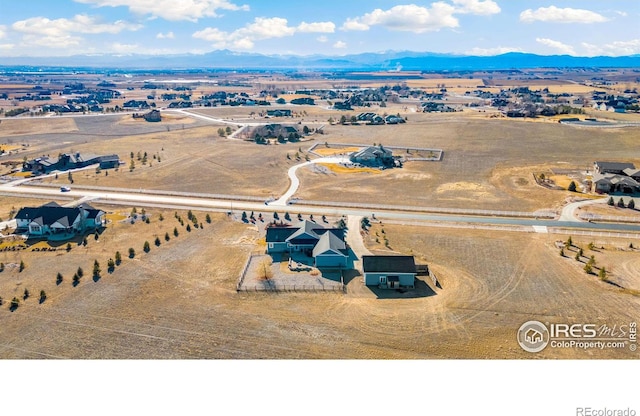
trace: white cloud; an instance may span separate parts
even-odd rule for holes
[[[577,55],[573,47],[569,45],[565,44],[561,42],[546,38],[536,38],[536,42],[537,42],[550,48],[557,50],[559,53],[569,55]]]
[[[488,15],[500,13],[501,9],[495,1],[489,0],[452,0],[455,5],[460,6],[457,10],[458,13],[470,13],[478,15]]]
[[[15,45],[13,44],[0,44],[0,50],[5,51],[14,49]]]
[[[315,39],[319,42],[324,43],[328,42],[328,40],[329,40],[327,36],[323,35],[322,35]]]
[[[162,18],[166,20],[175,21],[183,20],[196,21],[200,18],[207,17],[219,17],[218,10],[225,10],[236,11],[240,10],[249,11],[249,5],[237,5],[227,0],[73,0],[79,3],[88,4],[92,4],[98,7],[128,7],[131,12],[140,15],[149,15]]]
[[[2,25],[0,25],[0,39],[6,37],[6,26]]]
[[[174,33],[171,31],[167,33],[158,33],[156,36],[157,39],[174,39],[175,37]]]
[[[398,5],[388,10],[376,9],[360,17],[354,18],[349,18],[342,26],[342,30],[367,30],[372,26],[383,26],[390,30],[403,31],[410,31],[416,33],[421,33],[433,31],[437,31],[443,28],[455,28],[459,26],[458,19],[452,15],[456,12],[456,8],[444,2],[437,2],[432,4],[430,8],[423,7],[412,4],[408,5]]]
[[[623,56],[640,54],[640,38],[627,41],[616,41],[602,45],[595,45],[587,43],[582,43],[581,45],[586,52],[586,55],[591,56],[605,55],[608,56]]]
[[[343,49],[347,48],[347,44],[345,42],[341,41],[338,41],[333,44],[333,48],[338,49]]]
[[[523,52],[523,50],[519,48],[508,47],[504,47],[484,48],[475,47],[465,53],[468,55],[479,56],[492,56],[499,55],[511,52]]]
[[[608,21],[606,17],[592,11],[582,9],[564,8],[559,8],[555,6],[551,6],[549,7],[543,7],[536,10],[528,9],[524,11],[520,14],[520,21],[529,23],[531,22],[538,21],[560,23],[596,23]]]
[[[297,27],[297,31],[305,33],[333,33],[335,30],[335,24],[332,22],[321,22],[309,23],[303,22]]]
[[[369,30],[370,26],[360,21],[359,18],[347,18],[347,19],[344,24],[343,23],[342,29],[348,31],[365,31]]]
[[[35,17],[13,23],[12,29],[18,32],[34,35],[39,35],[53,37],[63,37],[67,36],[71,33],[94,34],[108,33],[111,34],[118,34],[124,30],[135,31],[140,29],[143,25],[129,23],[124,21],[117,21],[113,23],[101,23],[94,17],[82,14],[74,16],[72,19],[63,18],[52,20],[45,17]]]
[[[261,40],[291,36],[298,32],[303,33],[317,32],[324,33],[332,33],[335,29],[335,25],[330,22],[302,23],[297,27],[289,26],[287,19],[277,17],[271,18],[256,17],[254,21],[244,27],[231,32],[222,31],[216,28],[208,28],[195,32],[192,36],[212,43],[217,48],[229,48],[247,50],[254,48],[255,42]]]

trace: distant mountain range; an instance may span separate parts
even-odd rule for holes
[[[249,70],[261,69],[272,70],[354,70],[375,71],[418,70],[422,71],[501,70],[533,68],[565,68],[640,67],[640,55],[613,57],[602,56],[594,57],[577,57],[565,55],[546,56],[524,53],[509,53],[493,56],[474,56],[442,54],[424,52],[392,51],[381,53],[368,53],[340,56],[323,56],[267,55],[252,53],[239,53],[226,50],[220,50],[205,54],[161,55],[113,55],[109,54],[77,55],[66,57],[3,57],[0,63],[0,67],[92,68],[135,69],[145,70],[152,69],[226,69]]]

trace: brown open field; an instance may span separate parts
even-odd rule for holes
[[[440,148],[445,151],[442,162],[408,162],[403,168],[384,171],[372,177],[372,173],[362,172],[346,175],[336,172],[322,173],[305,168],[298,171],[302,184],[298,196],[310,200],[328,199],[349,202],[390,203],[381,196],[403,189],[403,200],[393,199],[394,204],[467,208],[472,201],[476,208],[508,210],[533,210],[561,206],[568,194],[539,187],[533,181],[533,173],[554,168],[577,168],[588,166],[597,159],[639,162],[640,156],[633,145],[640,137],[638,128],[604,129],[584,129],[553,123],[535,123],[489,118],[478,113],[432,114],[412,113],[400,106],[385,109],[388,113],[403,112],[409,119],[407,124],[391,126],[329,125],[325,120],[340,113],[317,107],[302,106],[296,109],[302,116],[286,121],[323,124],[325,134],[313,136],[314,141],[295,144],[264,146],[220,138],[217,133],[218,125],[177,116],[164,124],[145,123],[126,116],[63,119],[73,121],[75,127],[60,119],[53,120],[76,130],[67,135],[62,133],[48,140],[34,133],[44,131],[49,120],[33,120],[32,135],[17,136],[31,146],[18,157],[74,151],[97,154],[117,153],[125,163],[118,171],[102,172],[98,175],[91,171],[75,175],[74,184],[262,196],[281,195],[288,185],[286,170],[296,162],[285,157],[300,150],[305,151],[315,142],[389,145]],[[259,108],[226,108],[222,109],[197,109],[199,113],[228,118],[247,118]],[[130,152],[147,152],[149,163],[143,166],[135,157],[135,171],[129,172]],[[140,129],[141,134],[104,134],[128,127]],[[1,141],[18,140],[14,135],[4,133]],[[54,184],[67,184],[67,177],[60,177]],[[100,124],[92,131],[93,120]],[[31,120],[21,120],[23,127]]]
[[[73,118],[65,117],[51,118],[46,119],[30,120],[25,118],[7,119],[3,119],[0,125],[0,137],[7,137],[34,134],[63,133],[76,132],[78,129]]]
[[[427,260],[441,281],[442,289],[421,283],[423,297],[396,297],[395,292],[377,293],[363,287],[358,277],[349,281],[346,295],[326,293],[237,294],[233,288],[248,253],[256,247],[257,230],[217,214],[213,216],[213,223],[187,233],[168,210],[164,212],[164,221],[159,221],[159,211],[149,210],[152,223],[117,223],[106,230],[97,242],[91,235],[86,246],[74,246],[71,251],[1,253],[5,265],[25,260],[26,268],[20,274],[13,266],[0,273],[0,295],[7,301],[29,289],[31,295],[12,313],[6,303],[0,308],[0,323],[3,329],[0,357],[15,359],[56,357],[63,358],[185,358],[558,358],[634,358],[628,351],[600,351],[546,350],[534,356],[521,350],[514,339],[518,327],[530,318],[558,322],[586,320],[619,325],[637,317],[639,306],[638,298],[584,274],[572,259],[561,259],[553,247],[551,237],[527,234],[383,225],[393,249]],[[106,261],[117,249],[123,253],[123,263],[110,275],[106,270]],[[86,273],[77,287],[72,286],[71,277],[79,265]],[[100,280],[91,278],[93,259],[98,259],[103,269]],[[137,249],[135,259],[129,259],[126,252],[131,245]],[[151,241],[150,253],[142,252],[143,240]],[[65,278],[59,286],[55,282],[55,275],[59,270]],[[39,305],[39,290],[45,290],[48,298]],[[156,234],[163,240],[159,248],[152,243]],[[172,227],[179,227],[180,236],[173,238]],[[169,242],[163,241],[164,231],[172,234]],[[372,235],[381,230],[379,225],[373,226]],[[195,212],[203,221],[203,213]]]
[[[311,200],[339,198],[349,202],[390,203],[383,195],[395,195],[394,190],[403,189],[402,205],[466,207],[472,202],[474,207],[489,209],[533,210],[556,206],[562,203],[568,194],[561,191],[551,191],[535,186],[532,174],[544,165],[550,168],[577,168],[589,166],[597,159],[616,160],[629,160],[638,164],[640,157],[632,143],[640,138],[640,130],[635,128],[611,129],[577,129],[555,123],[530,123],[507,120],[470,117],[458,113],[445,115],[413,114],[406,125],[388,126],[326,126],[323,139],[331,143],[353,143],[440,148],[445,151],[442,162],[407,162],[403,168],[384,171],[373,180],[369,174],[339,175],[328,175],[305,169],[298,171],[302,184],[298,196]],[[401,203],[394,196],[393,203]]]

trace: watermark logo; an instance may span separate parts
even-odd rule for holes
[[[528,321],[521,326],[518,331],[517,338],[520,345],[524,350],[533,353],[539,352],[545,349],[549,343],[550,337],[549,331],[545,325],[538,321]]]
[[[628,324],[610,326],[606,324],[598,325],[591,323],[586,324],[544,323],[537,321],[528,321],[519,328],[517,335],[518,342],[523,350],[533,353],[540,352],[547,347],[556,348],[599,349],[627,349],[634,353],[637,349],[637,325],[635,321]]]

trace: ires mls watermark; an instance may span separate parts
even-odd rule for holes
[[[539,352],[548,347],[555,348],[594,349],[627,349],[633,352],[637,350],[637,325],[635,321],[628,324],[608,326],[607,324],[584,324],[544,323],[537,321],[528,321],[519,328],[517,335],[518,342],[524,350],[533,353]]]

